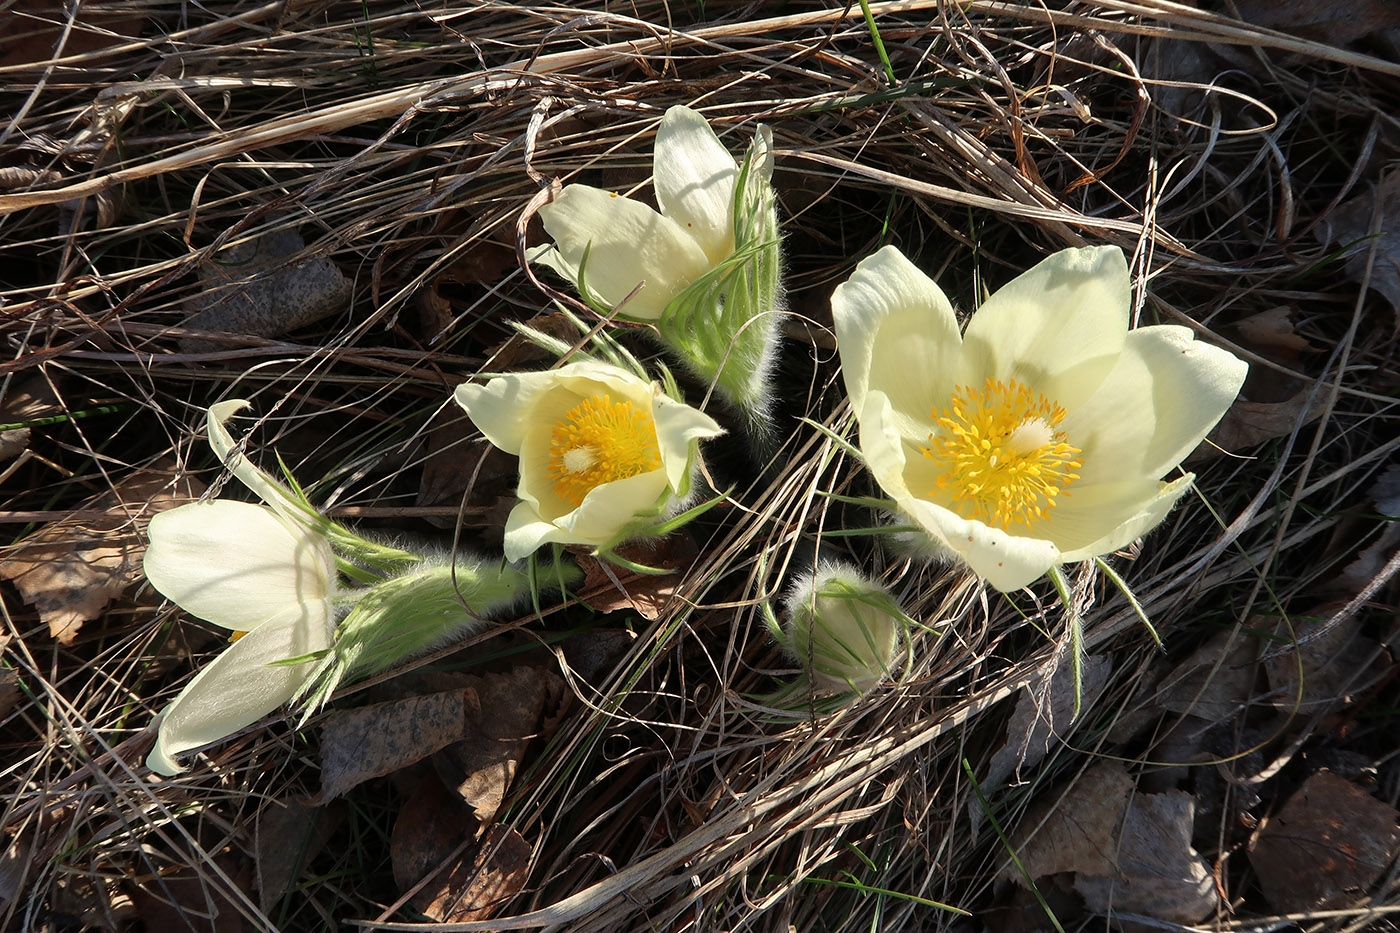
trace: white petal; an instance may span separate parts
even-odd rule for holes
[[[861,412],[869,390],[883,391],[899,418],[899,431],[905,437],[926,439],[931,429],[933,408],[947,404],[954,388],[953,371],[962,349],[956,319],[946,295],[896,248],[888,245],[861,262],[849,280],[836,288],[831,300],[843,375],[853,410]]]
[[[539,212],[563,262],[582,271],[589,293],[612,308],[627,300],[619,312],[625,317],[640,320],[655,320],[674,297],[712,267],[701,246],[675,222],[642,203],[585,185],[568,185],[552,203],[544,205]]]
[[[906,482],[907,451],[898,427],[898,417],[883,392],[872,390],[866,395],[864,407],[857,412],[859,430],[858,435],[860,449],[865,458],[867,467],[879,486],[896,501],[913,496]]]
[[[719,436],[725,432],[712,418],[702,412],[659,392],[654,398],[653,410],[659,450],[669,486],[674,490],[680,490],[686,483],[692,463],[691,453],[693,441]]]
[[[264,717],[291,699],[308,676],[314,664],[274,665],[270,663],[327,649],[331,642],[326,613],[307,613],[303,616],[279,619],[248,633],[202,670],[160,716],[157,743],[146,761],[154,772],[169,776],[183,770],[173,757],[185,751],[214,742]]]
[[[1072,562],[1115,551],[1131,543],[1149,532],[1161,522],[1180,498],[1188,491],[1194,479],[1194,474],[1189,474],[1170,483],[1161,483],[1156,497],[1142,504],[1140,510],[1099,539],[1065,554],[1063,559],[1067,562]]]
[[[1008,592],[1027,586],[1064,559],[1052,542],[1034,537],[1018,535],[989,526],[977,520],[965,519],[937,504],[919,499],[900,504],[917,523],[961,558],[971,569],[999,591]]]
[[[149,544],[143,560],[145,574],[155,588],[192,615],[234,631],[251,631],[271,619],[299,614],[304,606],[318,606],[327,599],[335,582],[335,562],[326,539],[262,506],[226,500],[192,503],[158,513],[149,523]]]
[[[508,560],[518,560],[528,556],[545,543],[578,544],[597,547],[613,542],[628,525],[642,517],[650,517],[659,514],[663,496],[668,487],[664,471],[659,469],[622,480],[603,484],[590,491],[577,509],[549,520],[545,519],[533,504],[523,500],[516,505],[506,521],[503,552]]]
[[[734,252],[732,205],[738,170],[735,162],[704,118],[685,106],[673,106],[666,112],[657,134],[654,153],[654,186],[659,209],[696,241],[705,252],[712,266],[724,261]]]
[[[1157,498],[1162,484],[1155,478],[1134,477],[1086,486],[1077,482],[1071,485],[1044,519],[1036,523],[1028,533],[1050,540],[1063,552],[1076,552],[1112,534],[1115,528],[1132,519]]]
[[[1188,328],[1171,325],[1138,328],[1129,334],[1123,352],[1098,392],[1068,415],[1060,426],[1071,442],[1083,450],[1081,485],[1135,477],[1157,479],[1182,461],[1200,442],[1234,401],[1247,372],[1247,365],[1228,352],[1196,340]]]
[[[291,491],[258,467],[245,455],[238,451],[226,426],[227,419],[251,405],[247,400],[233,399],[211,405],[206,414],[206,432],[208,441],[217,458],[251,491],[283,516],[293,520],[305,515],[305,509]]]
[[[964,332],[964,362],[958,379],[979,389],[986,378],[1015,379],[1033,388],[1071,411],[1092,394],[1110,371],[1125,342],[1131,298],[1129,273],[1122,252],[1117,247],[1097,247],[1059,251],[996,291],[975,313]]]

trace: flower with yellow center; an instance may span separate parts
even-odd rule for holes
[[[454,398],[493,445],[520,457],[519,500],[505,524],[504,553],[510,561],[526,557],[545,543],[582,544],[606,550],[678,508],[690,493],[692,471],[696,467],[698,441],[724,433],[710,417],[664,394],[658,386],[620,367],[593,361],[578,361],[550,371],[492,376],[485,384],[463,384],[456,389]]]
[[[1224,350],[1196,341],[1186,327],[1166,325],[1129,329],[1130,279],[1122,252],[1115,247],[1071,249],[1054,254],[989,297],[960,334],[952,306],[939,288],[892,246],[864,260],[831,299],[845,385],[859,424],[859,444],[876,481],[937,551],[953,554],[1001,591],[1023,587],[1060,563],[1084,560],[1125,546],[1157,525],[1186,490],[1194,476],[1162,482],[1225,413],[1244,381],[1247,365]]]
[[[529,258],[556,271],[579,289],[594,306],[625,320],[646,322],[696,376],[717,386],[722,396],[742,410],[752,425],[765,432],[771,400],[768,385],[779,339],[776,314],[782,307],[777,216],[771,178],[773,170],[772,133],[760,125],[743,162],[737,162],[702,115],[682,105],[667,109],[655,136],[653,187],[656,209],[642,200],[581,184],[567,184],[538,212],[553,243],[533,249]]]

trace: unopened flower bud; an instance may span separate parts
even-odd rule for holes
[[[906,618],[889,592],[848,565],[834,562],[822,562],[811,572],[798,577],[784,601],[785,621],[783,633],[786,648],[802,662],[815,686],[865,693],[889,676]]]

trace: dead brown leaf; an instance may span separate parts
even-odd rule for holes
[[[421,771],[400,812],[391,835],[391,857],[395,881],[401,891],[413,891],[409,902],[414,908],[440,922],[458,922],[488,918],[497,905],[521,890],[527,877],[531,848],[513,828],[492,825],[481,832],[481,824],[467,812],[461,799],[444,788],[433,772]]]
[[[1007,728],[1005,744],[994,754],[982,783],[994,789],[1015,772],[1019,774],[1021,768],[1032,768],[1047,755],[1051,737],[1068,734],[1075,705],[1074,672],[1069,664],[1060,664],[1047,684],[1042,683],[1026,687],[1020,695]],[[1091,709],[1107,682],[1112,669],[1111,659],[1102,655],[1096,655],[1087,659],[1083,669],[1081,688],[1081,704],[1083,709]]]
[[[125,38],[139,36],[146,18],[119,4],[93,3],[71,8],[56,0],[18,0],[4,6],[0,14],[0,34],[6,38],[0,46],[0,67],[11,67],[44,63],[56,57],[84,55],[122,43]],[[74,27],[63,36],[70,9],[74,11]]]
[[[639,574],[611,564],[606,567],[584,549],[577,549],[573,552],[585,576],[579,597],[597,612],[608,613],[620,610],[633,610],[649,621],[655,621],[672,598],[698,554],[694,540],[683,529],[659,541],[643,542],[618,549],[619,555],[638,564],[668,571],[664,574]]]
[[[1187,462],[1198,462],[1218,454],[1220,450],[1231,452],[1253,447],[1273,438],[1291,435],[1298,428],[1320,417],[1326,403],[1319,392],[1309,404],[1310,388],[1304,388],[1290,398],[1279,402],[1254,402],[1238,398],[1207,437],[1207,443],[1201,445]]]
[[[1061,872],[1108,875],[1114,871],[1115,840],[1124,809],[1133,792],[1133,780],[1120,763],[1108,761],[1093,767],[1076,777],[1065,795],[1049,794],[1031,809],[1012,838],[1012,849],[1018,853],[1022,866],[1032,879]],[[1003,871],[1004,876],[1025,883],[1019,871],[1012,865]]]
[[[1235,325],[1243,345],[1282,364],[1289,364],[1299,359],[1302,353],[1316,350],[1309,341],[1296,333],[1293,321],[1294,308],[1287,306],[1277,306],[1242,319]]]
[[[451,690],[443,692],[373,704],[356,709],[334,711],[328,715],[322,729],[322,781],[321,802],[331,800],[364,781],[389,774],[426,757],[462,737],[465,711],[464,690]]]
[[[1192,715],[1211,722],[1223,721],[1237,714],[1255,694],[1257,643],[1253,637],[1238,633],[1221,632],[1214,636],[1179,665],[1163,680],[1157,700],[1159,706],[1171,712]]]
[[[564,683],[553,671],[536,667],[519,667],[507,673],[464,678],[469,682],[463,691],[465,721],[459,740],[442,750],[433,761],[446,786],[454,788],[484,824],[492,822],[510,788],[529,743],[552,726],[547,720],[555,713],[564,694]]]
[[[145,528],[153,514],[196,499],[203,491],[203,484],[187,475],[175,476],[175,463],[166,461],[128,475],[112,488],[80,505],[81,512],[105,512],[104,516],[52,521],[17,544],[0,562],[0,576],[12,581],[26,602],[34,606],[53,637],[63,644],[72,644],[84,622],[97,618],[108,602],[141,577],[141,562],[145,548]]]
[[[1344,604],[1339,602],[1319,606],[1306,616],[1294,619],[1292,629],[1281,619],[1275,620],[1274,633],[1292,643],[1280,651],[1276,647],[1266,655],[1264,666],[1271,689],[1271,705],[1284,709],[1310,715],[1332,706],[1350,702],[1354,694],[1363,692],[1388,674],[1390,658],[1378,641],[1362,633],[1362,617],[1357,613],[1329,625],[1331,618]],[[1268,619],[1258,618],[1254,624],[1265,625]]]
[[[183,868],[174,873],[150,877],[136,888],[133,895],[136,912],[147,930],[166,930],[184,933],[240,933],[247,928],[236,896],[225,888],[224,878],[245,892],[250,886],[251,867],[246,859],[235,857],[229,849],[214,856],[212,866],[207,864]],[[217,876],[210,868],[218,868]]]
[[[297,258],[307,247],[300,234],[293,228],[280,228],[260,238],[230,246],[199,266],[199,288],[185,306],[192,316],[183,324],[188,329],[267,337],[275,337],[316,322],[345,309],[351,297],[352,284],[329,259],[319,255]],[[224,348],[222,343],[202,338],[182,338],[181,349],[188,353]]]
[[[1392,0],[1350,0],[1343,4],[1333,0],[1234,0],[1242,21],[1277,30],[1332,46],[1344,46],[1371,34],[1400,25],[1400,10]]]
[[[1400,171],[1393,171],[1383,179],[1375,189],[1363,191],[1342,204],[1323,218],[1317,229],[1318,239],[1326,245],[1354,246],[1343,266],[1346,276],[1357,283],[1365,281],[1370,252],[1375,251],[1375,260],[1368,286],[1381,293],[1393,309],[1400,311]],[[1379,237],[1371,238],[1373,212],[1380,208]],[[1345,16],[1350,16],[1350,4],[1333,4],[1334,10]],[[1400,16],[1400,7],[1383,0],[1396,16]]]
[[[1325,771],[1312,775],[1278,812],[1262,826],[1248,855],[1266,899],[1276,911],[1288,913],[1347,906],[1370,889],[1400,852],[1400,812],[1349,781]]]
[[[1194,827],[1195,801],[1189,794],[1174,789],[1158,794],[1134,793],[1112,852],[1116,869],[1103,875],[1077,874],[1074,887],[1084,898],[1087,907],[1096,914],[1131,913],[1176,923],[1192,924],[1213,912],[1220,902],[1210,867],[1191,845]]]
[[[274,907],[296,882],[300,872],[323,850],[341,816],[339,807],[321,807],[305,801],[290,799],[269,801],[258,813],[255,830],[255,871],[260,909],[266,912]]]

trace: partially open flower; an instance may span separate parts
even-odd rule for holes
[[[796,580],[784,601],[785,623],[781,637],[785,647],[802,663],[813,683],[828,690],[866,692],[890,676],[891,664],[900,642],[905,617],[888,591],[847,565],[825,561]]]
[[[940,289],[892,246],[864,260],[831,297],[845,385],[859,424],[859,445],[877,482],[938,551],[956,555],[1000,591],[1023,587],[1060,563],[1083,560],[1123,547],[1156,526],[1190,485],[1193,475],[1160,482],[1203,438],[1234,400],[1247,372],[1246,364],[1224,350],[1196,341],[1186,327],[1166,325],[1129,329],[1130,279],[1122,252],[1115,247],[1070,249],[1054,254],[989,297],[960,334],[952,307]]]
[[[555,244],[535,251],[531,258],[556,270],[579,288],[586,298],[626,320],[653,322],[663,340],[701,377],[712,380],[758,424],[766,412],[765,388],[778,337],[773,314],[781,302],[776,208],[771,184],[773,166],[771,132],[760,126],[744,164],[737,164],[702,116],[684,106],[667,110],[656,136],[653,181],[659,212],[645,203],[582,184],[568,185],[539,213]]]
[[[144,573],[156,589],[192,615],[242,635],[217,658],[203,669],[164,711],[159,722],[157,742],[146,763],[155,772],[170,776],[182,769],[173,756],[231,734],[279,708],[298,691],[314,666],[309,663],[280,663],[326,650],[332,642],[336,564],[327,539],[267,507],[234,501],[215,500],[187,505],[156,514],[149,524],[150,543],[144,558]]]
[[[523,559],[544,543],[582,544],[605,550],[638,533],[678,507],[690,493],[699,440],[722,434],[720,427],[708,416],[664,394],[659,387],[622,368],[593,361],[579,361],[548,371],[494,376],[483,384],[462,384],[453,397],[492,444],[520,458],[519,500],[505,524],[504,551],[508,560]]]

